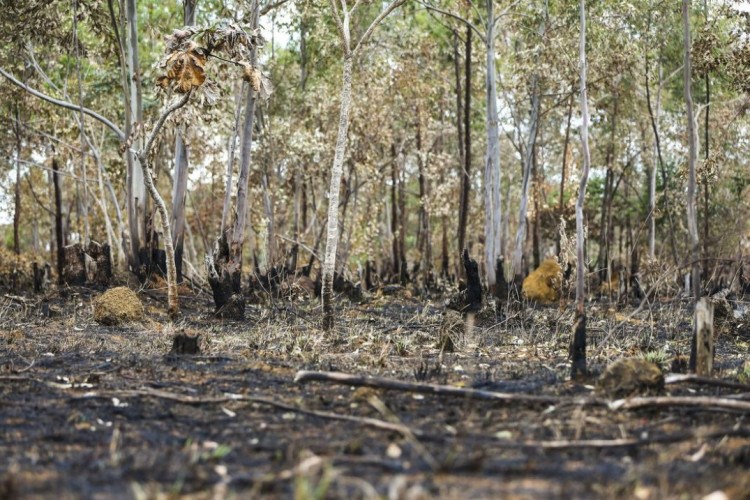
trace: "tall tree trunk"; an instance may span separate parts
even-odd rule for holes
[[[127,208],[131,247],[131,267],[143,280],[142,266],[149,266],[151,262],[141,262],[142,258],[149,256],[143,246],[146,242],[146,223],[147,209],[146,190],[142,166],[131,150],[141,150],[144,144],[143,139],[139,137],[127,154]],[[129,137],[137,123],[143,123],[143,109],[142,105],[141,76],[139,61],[136,0],[124,0],[126,30],[125,41],[128,96],[126,102],[126,133]]]
[[[576,319],[571,346],[571,377],[575,379],[586,374],[586,324],[584,280],[585,276],[584,236],[584,225],[583,210],[590,166],[590,153],[588,135],[589,112],[587,98],[587,91],[586,32],[585,0],[580,0],[580,28],[579,51],[580,81],[581,113],[581,138],[583,154],[583,165],[576,208],[576,247],[577,251],[576,276]]]
[[[77,80],[78,95],[79,105],[81,106],[80,115],[78,121],[81,139],[80,143],[81,149],[81,173],[80,188],[82,192],[81,209],[82,207],[81,215],[83,222],[84,235],[83,242],[84,246],[88,245],[90,238],[88,187],[86,163],[86,152],[85,127],[84,114],[82,109],[84,105],[82,80],[80,68],[80,60],[78,34],[78,1],[74,0],[73,5],[73,39]]]
[[[560,186],[559,201],[557,221],[558,225],[564,216],[564,208],[565,204],[564,200],[565,190],[566,172],[571,124],[574,96],[575,95],[571,94],[569,102],[565,136],[563,147],[563,157],[562,162]],[[558,256],[562,250],[559,232],[557,232],[558,234],[556,238],[556,248]]]
[[[353,57],[351,53],[345,53],[343,63],[342,85],[340,101],[340,112],[337,138],[328,194],[328,211],[327,230],[325,254],[322,273],[323,329],[332,330],[334,323],[333,296],[333,282],[338,241],[338,221],[339,195],[346,145],[351,99]]]
[[[65,261],[65,256],[62,214],[62,200],[60,180],[60,170],[57,158],[53,158],[52,163],[53,183],[54,189],[55,211],[55,244],[57,252],[56,259],[57,264],[58,284],[63,285],[64,281],[64,277],[63,273]]]
[[[399,177],[396,146],[393,142],[391,145],[391,154],[392,158],[391,165],[391,185],[390,189],[391,211],[391,218],[390,231],[392,238],[392,274],[395,279],[400,279],[402,263],[400,259],[401,255],[400,249],[401,247],[400,243],[399,218],[398,213],[400,205],[398,198],[398,191]]]
[[[21,167],[22,143],[21,136],[21,130],[20,113],[16,105],[15,121],[14,128],[16,143],[16,155],[14,201],[13,232],[13,248],[16,255],[20,255],[20,240],[19,233],[21,214],[21,177],[20,173]]]
[[[187,129],[184,125],[177,129],[175,144],[175,169],[173,177],[172,208],[172,215],[170,223],[172,228],[173,243],[175,250],[175,262],[178,282],[182,282],[182,264],[184,249],[185,223],[185,213],[187,186],[189,166],[189,153],[185,137]],[[192,26],[195,22],[197,0],[184,0],[183,7],[183,21],[185,26]]]
[[[661,59],[659,62],[659,85],[657,91],[657,108],[655,111],[652,105],[649,78],[649,64],[648,51],[646,51],[645,74],[646,97],[648,110],[655,141],[655,147],[661,174],[664,194],[664,207],[667,217],[669,225],[669,235],[670,247],[674,265],[678,265],[678,259],[676,246],[674,224],[669,203],[669,189],[665,166],[662,155],[659,131],[660,97],[663,84],[662,75]],[[655,192],[655,179],[654,182],[654,194]],[[651,21],[649,17],[649,26]]]
[[[230,319],[243,319],[246,303],[241,287],[242,262],[248,206],[248,194],[251,156],[255,118],[256,93],[250,85],[246,85],[246,102],[240,149],[240,165],[237,186],[236,206],[231,232],[221,232],[212,254],[206,258],[206,265],[215,305],[216,313]],[[254,0],[252,6],[252,29],[257,29],[259,16],[259,0]],[[250,58],[250,64],[255,66],[257,58],[257,48],[253,47]]]
[[[486,120],[487,146],[485,162],[484,182],[485,192],[485,225],[484,229],[485,243],[485,268],[488,287],[493,293],[496,285],[496,264],[501,252],[500,243],[501,193],[499,122],[497,103],[496,69],[495,58],[495,28],[494,5],[493,0],[486,0],[487,21],[486,21],[487,31],[485,35],[486,49]]]
[[[243,82],[239,90],[236,94],[235,103],[235,110],[234,125],[230,137],[228,147],[228,154],[226,170],[226,175],[225,194],[223,204],[220,234],[224,234],[229,220],[229,216],[233,179],[234,161],[236,150],[237,138],[240,122],[242,106],[242,92],[247,84]]]
[[[427,210],[427,180],[425,174],[426,153],[423,148],[421,110],[417,109],[417,116],[416,144],[417,152],[418,177],[419,193],[419,204],[417,240],[417,246],[420,257],[419,267],[423,278],[423,282],[427,284],[431,281],[432,273],[432,250],[430,230],[430,216]]]
[[[696,167],[698,144],[692,94],[691,41],[690,24],[690,0],[682,0],[682,12],[684,43],[684,93],[686,105],[686,113],[689,148],[688,161],[687,223],[691,263],[691,292],[695,306],[701,296],[701,270],[699,234],[696,205],[697,200]],[[696,371],[697,337],[697,313],[694,326],[689,364],[691,371]]]
[[[463,131],[464,138],[463,155],[464,162],[462,166],[461,185],[461,192],[459,214],[458,239],[459,252],[463,250],[466,246],[466,227],[468,219],[470,188],[471,148],[471,78],[472,30],[468,26],[466,30],[465,55],[465,83],[464,90],[465,94],[463,105],[464,118]]]
[[[538,75],[532,75],[532,106],[529,124],[529,135],[527,141],[523,166],[523,175],[518,227],[516,235],[515,248],[512,265],[513,266],[514,280],[518,286],[522,281],[525,273],[523,268],[524,244],[526,236],[526,231],[529,190],[534,147],[535,145],[538,126],[540,103],[540,97]]]
[[[696,167],[698,144],[692,94],[691,44],[690,27],[690,0],[682,0],[682,10],[684,37],[684,93],[686,105],[686,113],[689,151],[688,160],[687,223],[692,263],[691,268],[692,279],[691,292],[695,302],[700,298],[701,290],[701,270],[699,236],[696,205],[697,199]]]

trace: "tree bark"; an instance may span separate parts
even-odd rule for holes
[[[499,122],[497,103],[497,97],[495,51],[495,28],[494,5],[493,0],[486,0],[487,24],[487,31],[485,35],[486,49],[486,120],[487,146],[485,162],[485,225],[484,229],[485,243],[485,268],[488,288],[493,292],[496,284],[496,263],[502,251],[500,247],[500,220],[501,194]]]
[[[16,118],[14,128],[16,143],[16,155],[14,201],[13,232],[13,248],[16,255],[20,255],[20,240],[19,233],[21,214],[21,177],[20,173],[21,167],[22,142],[21,137],[21,130],[20,113],[16,105]]]
[[[689,149],[688,160],[687,223],[692,262],[691,269],[692,280],[691,287],[691,292],[695,303],[701,296],[701,272],[700,251],[696,204],[697,199],[696,178],[696,162],[698,149],[691,80],[692,76],[691,59],[690,12],[690,0],[682,0],[682,12],[684,36],[684,93],[686,105],[687,128]]]
[[[574,98],[574,94],[571,94],[569,102],[568,113],[567,117],[565,137],[563,145],[563,155],[561,171],[560,190],[559,196],[558,217],[557,223],[560,223],[564,216],[564,210],[565,204],[564,200],[565,190],[566,172],[568,153],[570,135],[572,114]],[[558,231],[558,235],[556,239],[558,257],[562,250],[560,237]]]
[[[187,129],[184,125],[178,128],[175,143],[175,169],[173,177],[172,210],[171,226],[173,231],[173,244],[175,248],[175,262],[178,282],[182,282],[182,263],[184,251],[185,219],[186,194],[189,169],[189,152],[185,137]],[[184,0],[183,7],[183,21],[185,26],[192,26],[195,22],[197,0]]]
[[[342,86],[340,101],[340,112],[337,138],[328,194],[328,213],[326,246],[322,274],[323,328],[331,331],[334,323],[333,296],[333,281],[338,240],[338,215],[340,186],[346,147],[346,139],[349,123],[349,113],[351,101],[352,73],[353,59],[351,53],[347,53],[344,57],[343,65]]]
[[[471,76],[472,31],[471,28],[467,26],[465,48],[465,76],[463,111],[464,115],[463,133],[464,145],[462,172],[461,179],[461,190],[459,214],[458,241],[459,251],[463,251],[466,246],[466,227],[468,219],[470,188],[471,150]]]
[[[571,377],[575,379],[586,374],[586,325],[584,280],[585,278],[584,227],[583,210],[590,166],[590,154],[588,136],[589,113],[587,98],[587,86],[586,37],[586,25],[585,0],[580,0],[580,28],[579,51],[580,81],[581,115],[581,137],[583,156],[583,165],[576,208],[576,247],[577,251],[576,276],[576,323],[571,344]]]
[[[540,94],[538,86],[538,74],[532,77],[532,106],[530,118],[530,128],[526,146],[523,167],[523,175],[518,227],[516,235],[515,248],[512,266],[513,266],[514,280],[518,286],[522,281],[524,276],[523,261],[523,252],[526,235],[526,225],[528,205],[529,190],[534,147],[537,133],[540,103]]]
[[[64,280],[64,272],[65,259],[64,240],[62,218],[62,200],[59,170],[59,163],[56,157],[52,159],[52,171],[54,191],[55,209],[55,244],[57,252],[56,259],[57,264],[58,284],[63,286]]]

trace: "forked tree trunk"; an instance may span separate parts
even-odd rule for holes
[[[206,265],[208,272],[208,280],[212,289],[216,314],[231,319],[244,320],[245,300],[241,287],[242,260],[248,207],[248,195],[253,129],[255,122],[255,109],[257,94],[249,84],[247,87],[245,114],[241,138],[240,163],[234,219],[229,235],[223,231],[217,240],[212,255],[206,255]],[[253,14],[252,27],[257,30],[259,14],[259,0],[254,0],[252,10]],[[255,66],[257,58],[257,49],[253,48],[250,58],[250,63]]]
[[[576,318],[571,345],[571,377],[575,379],[586,374],[586,325],[584,280],[585,276],[584,229],[583,211],[587,184],[590,167],[590,152],[588,138],[588,131],[589,113],[587,99],[586,27],[585,0],[580,0],[580,28],[579,51],[580,83],[581,113],[581,137],[583,156],[583,165],[576,208],[576,253],[577,257],[576,266]]]

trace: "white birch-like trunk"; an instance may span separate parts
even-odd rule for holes
[[[571,347],[572,366],[571,364],[572,379],[586,372],[586,335],[585,296],[584,281],[585,277],[584,228],[583,210],[590,167],[590,153],[588,135],[589,112],[587,98],[586,30],[585,0],[580,0],[580,28],[579,51],[580,81],[581,115],[581,140],[583,156],[583,164],[576,207],[576,320]]]
[[[326,245],[322,273],[322,295],[324,315],[324,329],[331,329],[333,325],[333,284],[338,238],[338,217],[339,195],[349,122],[349,113],[351,101],[352,73],[353,59],[351,54],[345,54],[343,64],[342,88],[341,92],[339,124],[337,138],[328,194],[328,212]]]
[[[690,0],[682,0],[682,14],[684,34],[684,93],[686,104],[687,126],[689,147],[688,162],[688,169],[689,175],[688,179],[687,208],[687,222],[692,263],[691,268],[692,277],[691,290],[694,300],[697,301],[700,297],[700,272],[701,266],[696,204],[696,164],[698,145],[695,120],[691,80],[692,75],[691,62],[691,54],[690,17]]]
[[[497,101],[495,51],[495,24],[493,0],[486,0],[487,20],[487,30],[485,34],[486,50],[486,101],[487,111],[486,119],[487,147],[485,161],[485,225],[484,229],[485,243],[485,262],[488,288],[494,287],[496,283],[496,263],[500,250],[499,232],[500,228],[499,209],[501,205],[500,194],[500,144],[498,127],[499,123]]]
[[[533,158],[533,154],[537,133],[540,102],[540,98],[538,90],[538,75],[532,76],[532,108],[530,118],[530,122],[529,135],[527,139],[523,169],[523,174],[521,200],[519,210],[519,221],[517,229],[512,265],[514,277],[523,277],[523,249],[526,237],[526,225],[531,169]]]
[[[130,232],[132,258],[137,262],[139,249],[145,242],[146,187],[143,175],[143,168],[138,157],[128,152],[128,168],[127,191],[128,197],[127,204],[128,220]],[[136,0],[125,0],[126,27],[125,32],[126,43],[127,79],[129,94],[129,107],[127,111],[131,128],[130,133],[135,126],[143,121],[138,44]],[[142,150],[144,142],[140,137],[133,145],[133,150]]]

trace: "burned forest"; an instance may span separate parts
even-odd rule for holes
[[[0,498],[287,498],[304,499],[529,498],[750,499],[750,6],[737,0],[0,0]]]

